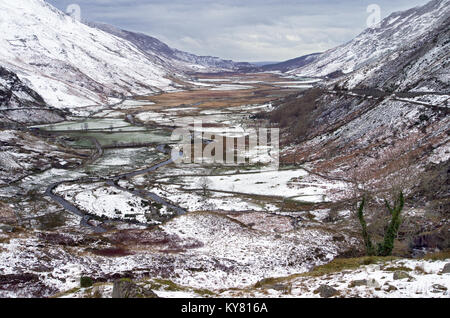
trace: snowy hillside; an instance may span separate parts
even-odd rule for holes
[[[448,93],[449,89],[449,66],[448,53],[450,50],[450,25],[448,22],[430,32],[423,35],[411,43],[407,43],[399,50],[386,55],[381,59],[362,68],[346,76],[342,86],[348,89],[370,87],[390,92],[395,91],[433,92],[444,93]]]
[[[229,60],[224,60],[217,57],[207,56],[200,56],[172,48],[167,45],[156,38],[141,33],[137,33],[123,30],[107,24],[89,22],[86,24],[127,40],[134,44],[145,52],[151,55],[160,57],[168,66],[184,72],[194,72],[198,71],[203,72],[231,71],[243,68],[249,68],[253,66],[248,63],[240,63]]]
[[[417,204],[429,201],[441,203],[444,197],[439,189],[446,189],[446,184],[435,177],[429,185],[426,177],[439,175],[449,167],[448,129],[450,124],[448,115],[449,87],[449,63],[448,58],[450,33],[448,0],[434,1],[422,7],[395,14],[383,22],[384,29],[372,32],[387,35],[386,25],[395,24],[392,19],[404,27],[395,29],[392,41],[366,42],[369,30],[349,44],[327,53],[325,57],[305,68],[316,67],[341,50],[355,48],[358,41],[365,44],[358,45],[358,53],[346,62],[324,65],[322,75],[338,70],[338,64],[347,72],[354,66],[358,69],[337,79],[322,82],[318,88],[291,96],[280,102],[270,117],[273,122],[280,123],[286,143],[294,145],[282,152],[282,161],[309,162],[316,172],[368,185],[373,191],[380,192],[386,191],[386,181],[399,182],[404,190],[414,194]],[[389,44],[392,48],[379,59],[366,60],[366,65],[352,66],[355,56],[361,57],[358,61],[364,61],[364,53],[380,51]],[[402,32],[406,35],[401,39],[395,37]]]
[[[412,43],[424,35],[448,22],[450,13],[449,0],[435,0],[421,7],[417,7],[406,11],[398,12],[392,14],[380,22],[379,28],[369,28],[351,41],[343,45],[328,51],[321,55],[319,59],[313,63],[303,67],[291,71],[291,73],[307,76],[324,76],[337,71],[341,71],[345,73],[349,73],[377,60],[392,52],[399,50],[405,43]]]
[[[0,42],[0,64],[17,73],[21,80],[25,81],[51,105],[60,108],[108,103],[108,97],[116,96],[148,93],[154,91],[171,89],[172,82],[167,78],[168,73],[156,58],[152,59],[130,43],[109,34],[82,24],[56,9],[42,0],[0,0],[0,21],[1,25]]]

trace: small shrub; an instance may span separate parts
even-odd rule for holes
[[[363,237],[366,250],[366,255],[371,256],[375,255],[375,250],[372,243],[370,236],[367,229],[367,224],[364,218],[363,212],[366,200],[365,197],[364,197],[358,209],[358,218],[360,222],[362,229],[362,235]]]
[[[86,276],[82,276],[80,279],[80,287],[83,288],[87,288],[93,286],[94,282],[92,278]]]

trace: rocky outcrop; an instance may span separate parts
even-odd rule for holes
[[[130,280],[126,279],[115,280],[113,287],[112,298],[158,298],[158,296],[152,291],[143,287],[139,286]]]
[[[450,229],[450,225],[446,225],[441,228],[437,230],[431,232],[420,234],[413,238],[412,247],[417,249],[421,248],[436,249],[436,248],[441,250],[449,248],[450,244],[450,239],[448,234]]]
[[[13,210],[6,204],[0,202],[0,223],[12,224],[16,223],[17,220]]]
[[[61,112],[47,105],[42,97],[23,82],[19,78],[16,74],[0,66],[0,123],[4,123],[35,124],[57,122],[64,119],[64,114]]]
[[[321,285],[319,288],[314,291],[315,294],[319,294],[322,298],[330,298],[339,294],[339,291],[332,287],[327,285]]]
[[[442,271],[440,272],[443,274],[449,274],[450,272],[450,263],[447,263],[444,267]]]
[[[403,271],[395,271],[393,275],[393,279],[396,280],[407,279],[411,279],[411,277],[407,272]]]

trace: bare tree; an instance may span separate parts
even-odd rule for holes
[[[199,183],[200,186],[202,190],[203,195],[205,198],[208,197],[209,193],[209,191],[208,191],[211,184],[211,181],[206,177],[204,176],[200,178]]]

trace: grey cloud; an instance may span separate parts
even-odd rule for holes
[[[376,3],[381,6],[383,18],[394,11],[401,10],[426,3],[426,0],[349,0],[345,1],[327,0],[249,0],[245,1],[231,0],[169,0],[49,0],[48,2],[63,10],[70,4],[75,2],[81,6],[83,18],[93,21],[109,23],[122,28],[145,33],[158,38],[170,45],[183,50],[202,55],[213,55],[236,60],[249,61],[271,60],[275,61],[284,60],[310,53],[326,50],[350,40],[364,29],[368,14],[365,10],[369,4]]]

